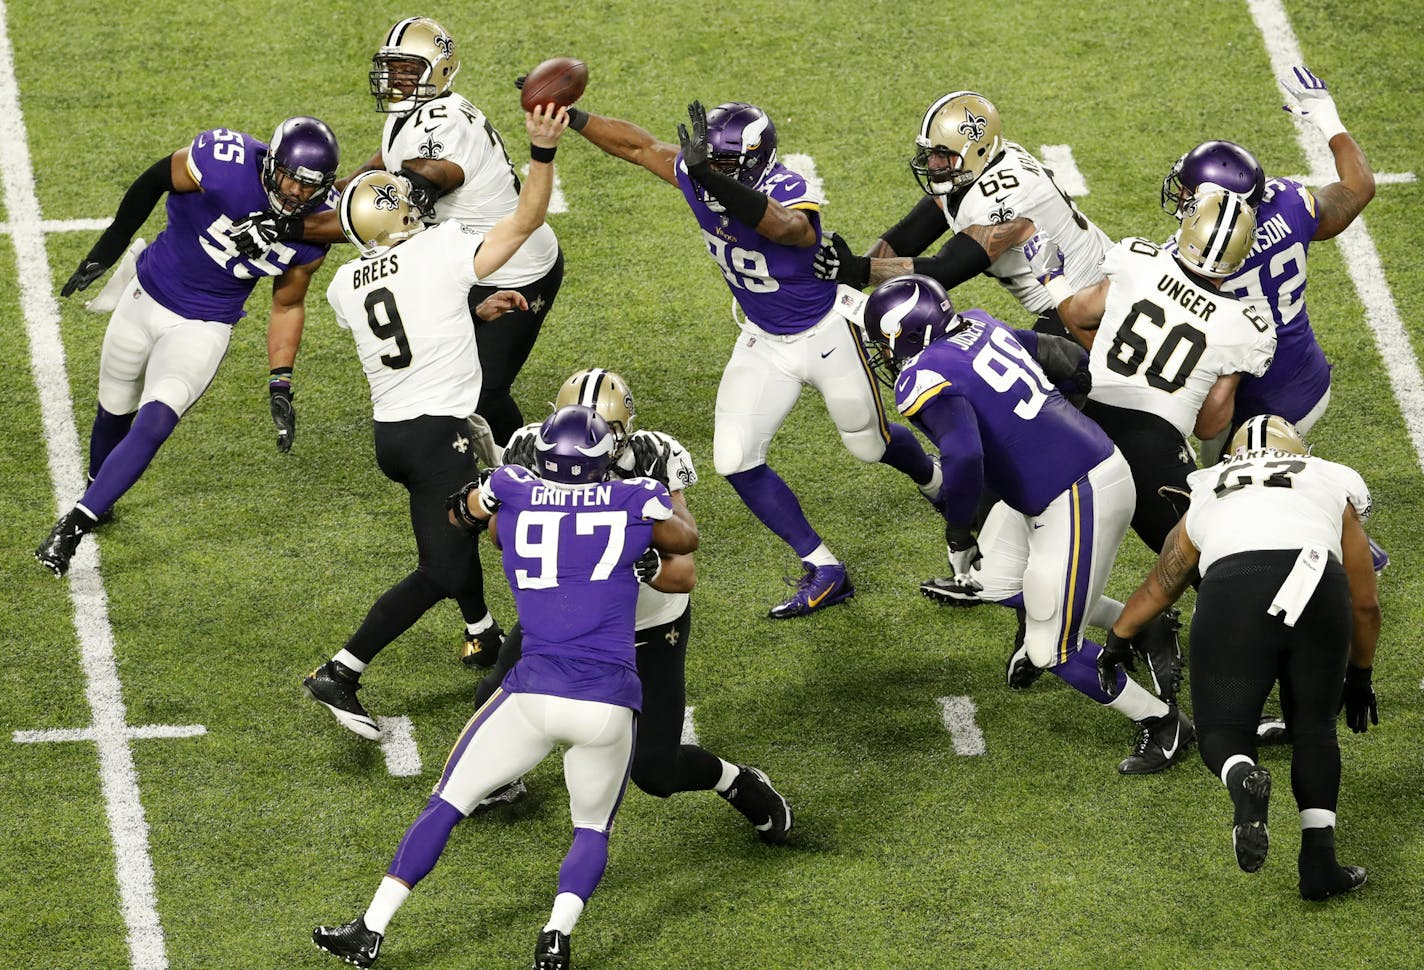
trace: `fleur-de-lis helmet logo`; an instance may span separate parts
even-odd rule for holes
[[[966,106],[965,111],[966,119],[959,125],[957,130],[971,140],[976,142],[983,139],[987,128],[987,117],[976,116]]]
[[[375,208],[394,211],[399,208],[399,201],[396,185],[377,185],[373,186]]]
[[[449,35],[440,34],[435,37],[433,41],[440,51],[443,57],[449,57],[453,54],[454,46],[453,40]]]

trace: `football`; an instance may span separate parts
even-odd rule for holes
[[[567,107],[575,103],[584,92],[588,78],[588,67],[581,61],[566,57],[547,59],[530,71],[524,82],[521,93],[521,106],[526,111],[531,111],[535,106],[552,102],[561,107]]]

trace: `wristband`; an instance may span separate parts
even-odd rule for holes
[[[530,154],[532,161],[546,163],[553,163],[556,153],[556,148],[546,148],[530,144]]]
[[[570,106],[566,109],[569,122],[569,127],[576,131],[582,131],[588,122],[590,117],[589,113],[575,107]]]

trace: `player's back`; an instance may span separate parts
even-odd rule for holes
[[[377,256],[349,261],[336,271],[326,292],[340,326],[351,330],[370,386],[376,421],[401,421],[424,415],[468,416],[475,410],[481,387],[481,371],[467,301],[469,291],[476,281],[472,260],[484,236],[454,220],[424,231]]]
[[[1185,436],[1192,433],[1202,405],[1218,377],[1232,373],[1263,374],[1270,365],[1275,347],[1274,327],[1254,310],[1186,273],[1173,253],[1142,238],[1127,238],[1110,250],[1103,267],[1110,284],[1103,316],[1089,356],[1093,386],[1089,399],[1111,406],[1159,414]]]
[[[1053,386],[1015,330],[981,310],[968,310],[959,315],[963,325],[907,362],[894,388],[900,413],[912,418],[940,394],[963,397],[973,409],[983,452],[986,484],[1019,512],[1037,515],[1056,497],[1112,453],[1113,446],[1101,429],[1075,409]]]

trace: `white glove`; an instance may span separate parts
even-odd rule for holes
[[[1281,78],[1279,82],[1287,95],[1295,100],[1296,104],[1286,103],[1283,109],[1313,124],[1325,137],[1327,142],[1338,134],[1344,133],[1346,129],[1341,121],[1333,99],[1325,83],[1304,66],[1295,66],[1290,76]]]
[[[1023,244],[1022,251],[1032,274],[1039,283],[1047,287],[1049,280],[1063,276],[1063,254],[1061,248],[1043,232],[1039,231]]]

